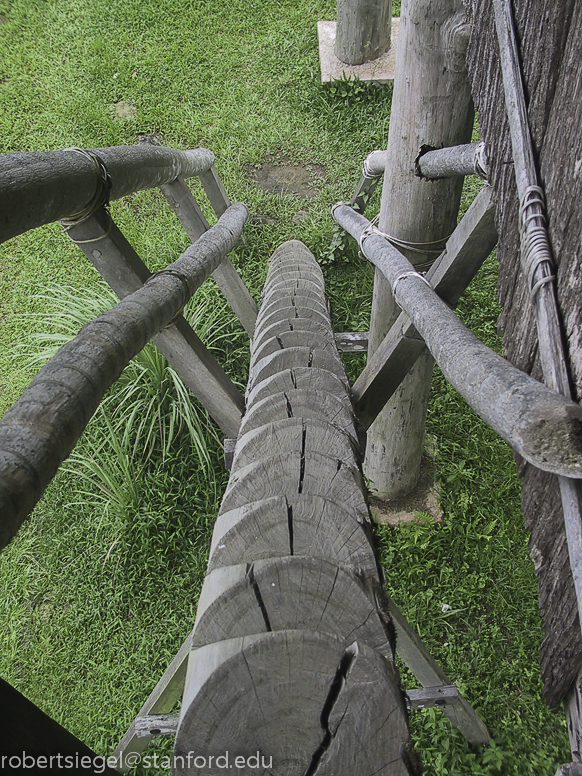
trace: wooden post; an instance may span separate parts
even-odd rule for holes
[[[392,4],[391,0],[337,0],[337,15],[336,38],[334,52],[338,59],[350,65],[357,65],[376,59],[389,50],[391,42],[391,32]]]
[[[415,160],[422,145],[437,147],[458,145],[470,141],[473,122],[473,110],[464,54],[469,32],[464,16],[462,0],[409,0],[402,5],[401,23],[384,183],[379,226],[382,231],[402,241],[418,244],[411,250],[403,250],[417,268],[424,269],[434,259],[455,227],[463,180],[462,177],[431,181],[419,179],[415,174]],[[411,492],[418,482],[425,431],[425,421],[433,364],[433,358],[424,353],[370,429],[364,470],[373,491],[380,498],[393,499]],[[369,346],[370,356],[374,353],[400,312],[381,273],[376,272]]]

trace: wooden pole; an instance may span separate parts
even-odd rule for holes
[[[336,57],[346,64],[357,65],[376,59],[389,50],[391,43],[392,0],[337,0],[337,15],[336,38],[334,50]]]
[[[464,55],[469,33],[464,14],[462,0],[409,0],[402,5],[400,34],[379,226],[381,230],[403,241],[431,245],[403,251],[419,269],[436,258],[446,239],[455,228],[463,180],[462,176],[429,182],[415,175],[415,160],[422,145],[437,147],[458,145],[470,141],[473,122],[473,109]],[[425,431],[425,421],[433,364],[431,356],[424,354],[369,430],[364,470],[373,491],[380,498],[393,499],[411,492],[418,483]],[[376,272],[370,333],[369,354],[373,354],[399,314],[389,286],[380,272]]]

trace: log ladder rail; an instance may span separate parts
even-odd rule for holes
[[[19,399],[0,421],[0,551],[9,543],[75,445],[102,398],[134,356],[152,339],[228,437],[237,435],[245,399],[181,315],[184,306],[211,273],[248,333],[253,333],[258,308],[227,256],[238,242],[249,211],[244,204],[231,204],[214,168],[214,155],[204,147],[186,151],[148,145],[83,150],[78,148],[47,152],[0,155],[0,242],[57,219],[123,301],[88,324],[41,369]],[[194,243],[172,264],[153,275],[111,219],[107,203],[140,190],[159,186]],[[0,679],[1,755],[20,756],[23,750],[29,755],[96,756],[91,750]],[[183,178],[198,176],[219,220],[211,229]],[[116,770],[106,767],[103,773],[114,774]]]

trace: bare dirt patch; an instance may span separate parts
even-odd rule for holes
[[[316,198],[319,188],[325,179],[326,169],[321,165],[315,164],[295,165],[284,157],[278,158],[269,157],[259,165],[248,167],[249,172],[260,187],[271,193],[283,195],[293,195],[303,198]]]

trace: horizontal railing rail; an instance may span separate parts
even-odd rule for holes
[[[384,275],[390,284],[396,300],[423,339],[447,379],[464,397],[473,409],[520,455],[539,469],[572,478],[582,478],[582,408],[574,402],[556,393],[512,365],[485,345],[470,331],[401,253],[365,218],[348,205],[339,202],[332,209],[333,218],[358,241],[362,252]]]
[[[78,220],[85,212],[89,213],[104,201],[115,200],[141,190],[173,182],[179,177],[188,177],[207,174],[213,166],[215,155],[206,148],[183,150],[145,144],[85,150],[73,148],[44,152],[22,152],[0,155],[0,242],[47,223],[65,219]]]
[[[64,345],[39,372],[16,403],[0,420],[0,549],[6,546],[40,498],[61,464],[70,453],[107,390],[117,379],[130,360],[158,333],[173,323],[188,300],[240,239],[249,210],[242,204],[232,204],[218,221],[181,255],[179,259],[148,279],[145,284],[110,310],[83,327],[75,339]]]

